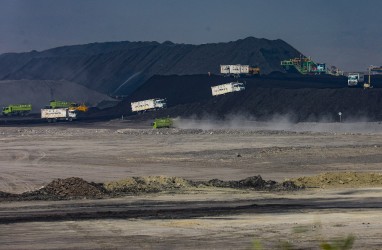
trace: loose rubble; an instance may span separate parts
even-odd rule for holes
[[[19,195],[11,196],[17,198],[21,200],[52,200],[88,198],[102,198],[106,192],[103,189],[102,185],[94,183],[90,183],[80,178],[76,177],[71,177],[64,179],[56,179],[51,182],[42,188],[35,191],[23,193]]]
[[[262,191],[294,191],[303,189],[303,186],[298,186],[291,182],[278,183],[272,180],[266,181],[259,175],[236,181],[223,181],[218,179],[214,179],[207,181],[194,181],[188,180],[178,177],[154,176],[144,177],[129,177],[122,180],[97,184],[98,183],[88,182],[78,177],[74,177],[63,179],[56,179],[40,189],[31,192],[27,192],[20,194],[13,194],[0,192],[0,201],[9,200],[58,200],[81,199],[95,199],[129,195],[134,195],[167,191],[185,190],[188,188],[197,188],[209,187],[242,189],[246,189]]]
[[[250,177],[236,181],[231,180],[227,181],[217,179],[213,179],[206,181],[196,181],[188,180],[178,177],[157,176],[139,177],[130,177],[121,180],[103,183],[88,182],[78,177],[74,177],[63,179],[56,179],[45,186],[37,190],[20,194],[13,194],[0,191],[0,201],[13,200],[57,200],[80,199],[96,199],[130,195],[137,195],[147,193],[152,193],[166,191],[177,191],[186,190],[190,188],[222,188],[243,189],[261,191],[295,191],[304,189],[306,187],[318,187],[322,188],[331,187],[371,187],[382,186],[382,174],[374,173],[338,172],[340,173],[324,173],[314,176],[296,178],[282,182],[278,182],[271,180],[265,180],[259,175]]]

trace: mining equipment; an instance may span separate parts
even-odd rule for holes
[[[158,118],[154,120],[153,124],[152,124],[154,129],[164,128],[168,128],[172,127],[173,123],[173,120],[170,118]]]
[[[61,101],[53,100],[51,101],[50,102],[49,106],[51,109],[64,108],[68,108],[72,106],[76,105],[76,103],[72,102]]]
[[[82,112],[87,112],[89,108],[84,104],[73,104],[68,108],[71,110]]]
[[[77,118],[77,114],[76,111],[72,110],[71,110],[68,108],[47,108],[45,109],[41,109],[41,117],[42,119],[46,119],[48,122],[67,121],[71,121],[76,119]]]
[[[335,76],[342,76],[344,75],[344,71],[341,70],[335,66],[329,66],[331,67],[326,67],[326,74],[327,74]]]
[[[364,82],[364,74],[362,73],[348,73],[348,86],[351,87],[357,86],[359,84]]]
[[[260,75],[260,68],[256,66],[244,65],[236,64],[238,65],[220,65],[220,73],[224,75],[225,76],[232,76],[236,77],[249,76],[256,76]]]
[[[52,100],[47,108],[55,109],[60,108],[68,108],[69,110],[83,112],[87,112],[89,108],[84,104],[78,104],[74,102],[70,102],[62,101]]]
[[[325,74],[326,72],[326,64],[322,63],[316,63],[309,57],[302,57],[302,56],[299,58],[295,58],[281,61],[281,65],[286,71],[291,72],[297,72],[304,75],[309,74]]]
[[[28,114],[32,109],[32,105],[30,104],[14,104],[3,107],[2,112],[3,115],[6,116],[23,116]]]
[[[152,110],[163,109],[167,107],[166,99],[154,98],[156,99],[150,99],[131,103],[131,108],[133,112],[143,112]]]
[[[373,66],[371,69],[371,73],[374,74],[382,74],[382,66]]]
[[[233,92],[241,91],[245,90],[245,88],[244,83],[236,82],[232,82],[224,84],[211,87],[212,92],[212,96],[215,96]]]
[[[374,87],[371,85],[371,70],[373,67],[374,66],[369,66],[371,67],[368,67],[369,74],[368,76],[368,80],[367,84],[366,81],[363,85],[364,89],[370,89]]]

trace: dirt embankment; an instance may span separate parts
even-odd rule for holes
[[[151,193],[165,191],[185,190],[189,188],[206,188],[210,187],[244,189],[267,191],[294,191],[304,188],[301,186],[296,186],[292,181],[287,181],[280,183],[270,180],[266,181],[259,175],[236,181],[223,181],[218,179],[214,179],[207,181],[194,181],[188,180],[178,177],[154,176],[144,177],[130,177],[122,180],[104,183],[100,183],[88,182],[78,177],[74,177],[63,179],[56,179],[45,186],[37,190],[20,194],[13,194],[0,192],[0,200],[63,200],[67,199],[104,198],[128,195],[136,195],[146,193]]]
[[[227,181],[216,179],[212,179],[208,181],[194,181],[185,179],[178,177],[156,176],[140,177],[130,177],[117,181],[101,183],[88,182],[78,177],[74,177],[63,179],[56,179],[45,186],[37,190],[20,194],[11,194],[0,191],[0,201],[9,200],[54,200],[81,199],[90,198],[94,199],[114,197],[129,195],[137,195],[147,193],[152,193],[166,191],[180,191],[192,188],[224,188],[243,189],[263,191],[294,191],[301,190],[305,188],[326,188],[349,187],[382,187],[382,174],[374,173],[339,172],[337,173],[323,173],[315,176],[301,177],[282,182],[278,182],[271,180],[263,180],[260,175],[250,177],[236,181],[233,180]]]

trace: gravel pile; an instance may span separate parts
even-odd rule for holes
[[[250,177],[237,181],[225,181],[217,179],[213,179],[206,182],[194,182],[195,185],[203,185],[215,187],[231,188],[240,189],[249,189],[263,191],[292,191],[296,190],[303,189],[303,185],[299,186],[290,181],[287,181],[280,183],[270,180],[267,181],[262,179],[263,178],[259,175]]]
[[[382,187],[382,174],[380,173],[353,172],[330,172],[326,173],[322,173],[318,175],[314,176],[306,176],[290,180],[298,185],[303,185],[307,187],[316,187],[320,188],[333,187]]]
[[[15,197],[19,200],[52,200],[73,199],[96,198],[103,198],[105,193],[105,192],[101,185],[94,183],[90,183],[86,181],[81,178],[75,177],[72,177],[64,179],[56,179],[51,182],[45,186],[38,190],[21,194]]]
[[[190,187],[190,182],[182,178],[177,177],[155,176],[151,176],[147,177],[130,177],[122,180],[110,182],[105,183],[104,186],[105,190],[115,194],[120,193],[148,193],[164,191],[169,190],[180,189]]]
[[[66,197],[64,198],[71,197],[99,197],[103,195],[102,189],[99,187],[97,187],[95,183],[89,183],[81,178],[75,177],[63,179],[56,179],[41,189],[39,191],[43,194],[50,195],[58,197]]]

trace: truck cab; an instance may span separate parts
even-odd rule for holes
[[[76,110],[68,110],[68,120],[71,121],[77,118],[77,114]]]
[[[233,91],[240,91],[245,90],[245,87],[243,83],[241,83],[237,82],[239,83],[234,83],[233,86]]]
[[[357,86],[359,82],[360,83],[364,81],[364,75],[360,73],[349,73],[348,76],[348,86]]]
[[[156,99],[155,102],[155,107],[158,108],[165,108],[167,107],[166,100],[164,99]]]
[[[3,115],[6,115],[10,113],[11,111],[10,107],[3,107],[2,112]]]

